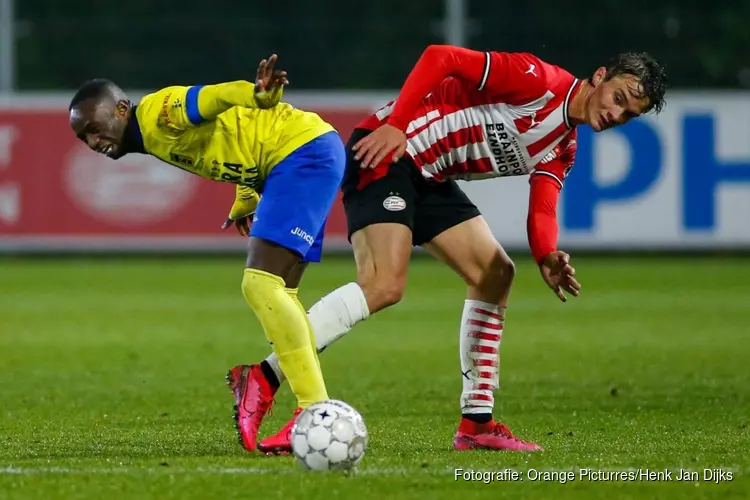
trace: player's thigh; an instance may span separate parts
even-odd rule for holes
[[[327,217],[334,202],[342,179],[345,164],[343,144],[337,134],[329,133],[314,140],[298,149],[273,168],[265,183],[261,201],[256,212],[256,217],[250,231],[251,238],[261,239],[290,251],[299,256],[292,266],[281,270],[284,274],[277,274],[286,280],[294,277],[290,274],[298,262],[320,261],[320,255],[308,256],[309,251],[322,236]],[[249,255],[248,266],[253,257]],[[318,249],[323,245],[320,240]]]
[[[350,239],[353,248],[357,272],[357,282],[362,289],[367,301],[371,314],[397,303],[402,299],[405,287],[412,246],[413,235],[409,225],[397,222],[376,222],[366,224],[353,232]]]
[[[423,247],[434,256],[448,265],[461,276],[469,286],[479,289],[481,294],[490,298],[503,295],[511,284],[514,274],[513,262],[491,232],[489,227],[477,208],[460,189],[457,184],[452,183],[441,187],[441,191],[431,192],[424,196],[424,201],[420,208],[420,218],[416,221]]]
[[[454,227],[481,215],[479,210],[460,188],[455,181],[448,181],[439,183],[425,180],[418,187],[417,205],[414,222],[414,245],[424,246],[441,234]]]
[[[495,238],[483,217],[478,216],[450,228],[440,234],[424,245],[424,248],[437,258],[447,264],[460,275],[469,286],[479,288],[509,285],[514,275],[514,267],[512,261],[500,244]]]
[[[353,248],[359,282],[365,284],[376,280],[391,283],[397,283],[399,288],[403,288],[405,281],[411,254],[412,242],[412,233],[405,225],[393,223],[377,223],[366,227],[354,233],[351,240]]]
[[[308,262],[302,261],[293,266],[293,268],[289,271],[285,280],[287,288],[299,288],[303,276],[308,266]]]
[[[250,236],[248,243],[248,255],[246,264],[246,268],[263,271],[285,279],[291,271],[297,267],[300,262],[300,256],[297,252],[269,240],[260,237]]]
[[[362,170],[353,157],[351,146],[366,135],[368,131],[356,130],[347,145],[347,168],[342,186],[344,207],[346,213],[349,238],[353,247],[357,266],[358,282],[363,289],[372,312],[397,302],[402,297],[413,240],[413,229],[416,206],[415,167],[406,161],[378,166],[377,170]]]

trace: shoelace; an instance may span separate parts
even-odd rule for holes
[[[275,398],[264,398],[262,394],[258,393],[258,407],[261,409],[268,408],[265,413],[269,416],[273,416],[274,412],[273,409],[273,405],[275,402]]]
[[[271,397],[270,399],[263,396],[262,392],[258,391],[257,396],[257,404],[258,408],[262,410],[265,408],[267,408],[263,414],[267,414],[269,416],[273,416],[273,405],[275,402],[275,398]],[[243,395],[243,402],[244,400],[244,393]],[[257,411],[254,415],[258,414]]]
[[[496,435],[500,435],[507,438],[517,441],[520,441],[520,439],[513,435],[509,429],[503,424],[498,423],[492,430],[491,432]]]

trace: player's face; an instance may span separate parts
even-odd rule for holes
[[[91,98],[81,102],[70,111],[69,122],[77,137],[84,142],[93,150],[112,158],[117,158],[121,156],[123,136],[128,122],[128,113],[130,109],[130,104],[123,100],[117,102],[110,98],[95,99]]]
[[[640,83],[638,79],[631,75],[620,75],[605,81],[604,76],[606,72],[604,68],[599,68],[593,78],[594,90],[587,104],[586,121],[596,133],[625,123],[631,119],[639,116],[645,112],[649,103],[647,98],[639,97]]]

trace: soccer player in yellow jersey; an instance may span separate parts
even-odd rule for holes
[[[310,404],[328,398],[315,347],[315,340],[304,308],[298,298],[297,288],[307,263],[320,261],[325,223],[341,182],[345,166],[344,144],[335,129],[314,113],[302,111],[280,101],[286,81],[286,72],[274,70],[276,55],[260,63],[255,84],[245,81],[209,85],[168,87],[145,96],[136,106],[117,85],[107,80],[90,80],[80,88],[70,103],[70,125],[78,137],[92,149],[115,159],[131,153],[150,154],[169,164],[208,179],[236,184],[237,195],[227,221],[242,227],[254,212],[254,222],[249,232],[248,258],[242,281],[242,294],[257,316],[298,401],[297,414]],[[235,396],[235,417],[242,445],[252,452],[256,447],[258,425],[255,414],[263,415],[273,402],[255,390],[246,390],[248,377],[260,375],[251,372],[262,368],[241,365],[230,370],[227,378]],[[289,450],[288,432],[281,432],[287,442],[270,442],[258,448],[267,453]]]

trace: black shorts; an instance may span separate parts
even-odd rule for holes
[[[438,235],[456,225],[480,215],[480,211],[470,200],[455,181],[436,182],[425,179],[411,159],[404,156],[399,162],[390,164],[384,176],[360,186],[362,170],[360,166],[361,162],[354,160],[353,145],[371,132],[369,130],[355,129],[346,145],[347,164],[342,186],[344,205],[347,219],[349,239],[358,230],[377,223],[399,223],[411,228],[413,236],[413,245],[418,246],[430,241]]]

